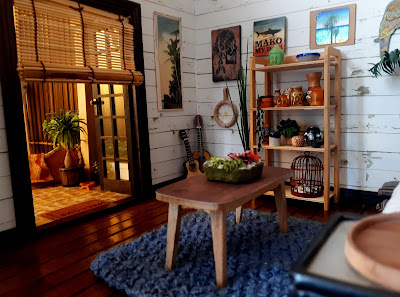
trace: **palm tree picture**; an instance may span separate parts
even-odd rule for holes
[[[345,7],[336,9],[321,11],[316,16],[316,44],[321,45],[338,44],[347,42],[349,39],[350,13],[349,8]]]
[[[182,94],[181,71],[181,48],[180,25],[180,20],[172,17],[156,14],[155,19],[157,31],[156,34],[156,60],[157,76],[158,106],[159,110],[163,110],[182,109]]]

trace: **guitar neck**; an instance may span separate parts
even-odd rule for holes
[[[197,139],[198,155],[201,157],[203,157],[204,153],[203,150],[202,133],[201,127],[197,127]]]
[[[191,149],[188,138],[187,137],[183,139],[185,147],[188,160],[190,164],[191,165],[195,164],[194,163],[193,155],[191,151]]]

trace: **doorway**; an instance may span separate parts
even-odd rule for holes
[[[23,83],[23,103],[28,155],[36,226],[41,229],[78,216],[130,201],[135,196],[132,140],[130,126],[131,113],[130,111],[128,86],[115,84],[50,83],[42,82]],[[79,184],[65,184],[63,176],[65,169],[64,163],[66,152],[58,143],[55,148],[52,140],[42,127],[44,122],[50,122],[54,116],[68,112],[72,112],[79,116],[84,132],[80,132],[80,143],[71,153],[77,168],[83,167],[79,172]]]
[[[20,83],[17,71],[17,52],[13,13],[13,0],[5,0],[0,3],[0,17],[2,21],[0,25],[0,39],[3,45],[0,49],[0,60],[3,65],[0,69],[1,89],[3,99],[11,173],[15,213],[17,225],[16,229],[19,234],[27,235],[36,232],[33,203],[29,172],[29,166],[25,133],[23,104]],[[135,191],[132,196],[141,199],[152,194],[149,140],[148,133],[146,95],[144,84],[134,89],[128,88],[130,110],[135,111],[130,114],[130,128],[132,133],[133,161],[134,179]],[[137,71],[144,73],[141,19],[141,9],[139,4],[125,0],[106,0],[102,1],[82,0],[81,4],[88,5],[127,18],[134,27],[135,52],[134,57],[135,67]],[[137,94],[133,99],[133,92]]]

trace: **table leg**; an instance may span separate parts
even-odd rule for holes
[[[226,287],[227,283],[227,257],[226,234],[226,214],[222,211],[211,211],[210,214],[211,218],[211,222],[213,242],[214,259],[215,263],[216,279],[217,287],[221,288]]]
[[[287,208],[285,190],[285,186],[282,182],[279,186],[274,189],[275,201],[277,209],[280,224],[281,232],[287,232],[288,230],[288,223]]]
[[[243,207],[241,206],[237,208],[236,209],[236,224],[239,224],[241,222],[242,216]]]
[[[182,209],[180,205],[173,204],[169,203],[168,221],[167,236],[166,257],[166,261],[165,268],[169,270],[174,268],[176,265],[176,260],[178,248],[178,243],[180,228],[181,221]]]

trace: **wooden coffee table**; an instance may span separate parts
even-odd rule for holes
[[[237,185],[219,182],[214,182],[208,181],[204,175],[180,181],[162,188],[156,191],[156,199],[162,201],[169,203],[168,223],[166,257],[166,263],[165,267],[169,270],[175,267],[178,245],[182,208],[192,208],[206,211],[210,213],[211,221],[215,267],[216,273],[216,281],[218,287],[226,287],[227,281],[227,257],[226,234],[226,214],[236,208],[236,223],[240,223],[242,214],[242,205],[260,196],[268,191],[274,190],[276,204],[279,218],[280,226],[282,233],[288,231],[286,199],[285,195],[284,182],[292,176],[292,170],[273,167],[264,167],[261,178],[251,183]]]

